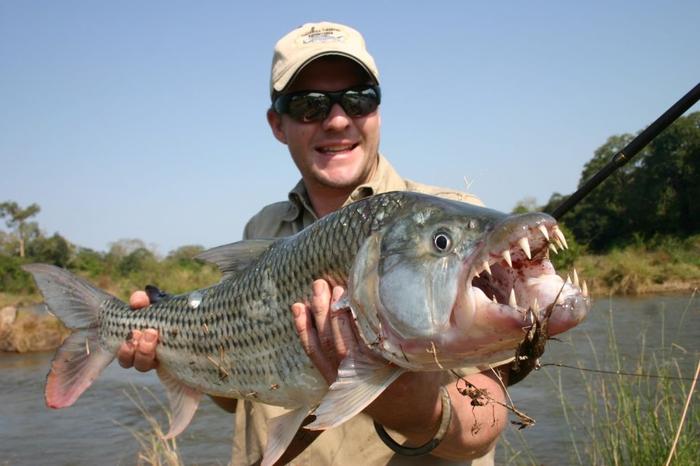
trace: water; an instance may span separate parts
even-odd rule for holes
[[[678,361],[682,376],[692,378],[700,356],[700,296],[659,296],[651,298],[632,298],[598,299],[589,318],[583,324],[562,336],[562,342],[550,341],[542,359],[543,363],[559,363],[588,368],[617,369],[617,363],[607,349],[610,343],[610,321],[612,321],[623,372],[635,373],[642,353],[646,362],[655,357],[660,361],[669,361],[671,356]],[[532,373],[523,381],[509,390],[516,406],[536,420],[536,425],[520,431],[513,427],[506,429],[505,438],[514,447],[508,450],[501,445],[497,452],[497,464],[506,464],[519,454],[522,463],[550,464],[579,464],[576,448],[582,456],[582,463],[586,465],[585,453],[590,439],[586,433],[581,431],[581,423],[575,420],[576,415],[586,418],[585,408],[587,401],[586,384],[582,382],[581,371],[550,366]],[[569,422],[565,419],[559,396],[560,378],[562,391],[570,405]],[[617,375],[608,375],[612,384]]]
[[[139,446],[130,430],[148,431],[149,427],[144,416],[125,393],[148,388],[163,400],[163,390],[155,375],[123,370],[115,362],[69,409],[51,410],[44,407],[43,386],[52,353],[14,354],[0,353],[0,465],[61,465],[136,464]],[[674,350],[684,374],[690,378],[700,355],[700,296],[690,301],[689,296],[663,296],[643,299],[598,299],[589,320],[564,336],[564,342],[551,342],[542,361],[570,364],[590,362],[589,367],[595,367],[592,345],[602,365],[612,366],[606,359],[609,319],[612,311],[619,351],[632,372],[643,344],[646,355],[659,354],[673,342],[684,349]],[[571,435],[558,400],[558,387],[547,377],[547,373],[556,380],[560,372],[567,398],[573,407],[584,406],[587,397],[576,371],[549,367],[533,373],[510,391],[517,407],[536,419],[536,425],[521,431],[537,464],[572,464],[573,455]],[[227,464],[230,457],[230,441],[232,434],[232,416],[219,409],[205,396],[192,423],[178,439],[178,446],[186,464]],[[157,402],[144,394],[147,411],[157,416],[162,426],[167,424]],[[509,427],[504,435],[512,446],[508,454],[523,447],[514,427]],[[497,463],[504,464],[508,462],[506,449],[500,444],[497,451]],[[576,438],[584,444],[585,438]]]

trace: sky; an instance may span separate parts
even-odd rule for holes
[[[325,20],[340,22],[361,30],[378,65],[382,90],[380,150],[403,176],[420,182],[473,192],[491,207],[508,212],[522,199],[531,198],[544,205],[552,193],[571,193],[576,189],[583,166],[610,136],[641,131],[700,81],[700,3],[696,1],[512,1],[490,2],[460,1],[247,2],[201,1],[0,1],[0,199],[42,206],[35,219],[47,235],[57,232],[79,246],[106,251],[115,240],[139,238],[163,256],[179,246],[196,244],[209,248],[240,239],[245,222],[264,205],[284,199],[299,177],[285,146],[273,138],[264,116],[269,104],[269,74],[273,46],[279,38],[302,23]]]

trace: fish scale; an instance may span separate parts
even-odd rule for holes
[[[356,203],[354,208],[344,210],[342,216],[330,215],[294,236],[277,241],[255,264],[233,277],[201,291],[203,298],[196,310],[190,306],[187,294],[168,298],[137,312],[126,309],[119,300],[107,300],[103,305],[100,341],[104,347],[112,349],[119,346],[132,329],[156,328],[159,332],[158,358],[160,364],[188,385],[212,394],[249,397],[290,406],[296,405],[297,401],[284,399],[285,384],[293,385],[300,379],[293,374],[301,374],[306,385],[311,380],[314,391],[326,391],[326,382],[314,367],[300,345],[290,310],[292,303],[310,299],[310,284],[314,279],[325,278],[334,285],[344,286],[355,255],[366,237],[385,223],[375,219],[378,212],[386,220],[405,203],[404,193],[396,193],[392,198],[372,198]],[[279,387],[271,393],[269,386]]]

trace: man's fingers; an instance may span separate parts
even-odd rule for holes
[[[146,329],[139,340],[135,350],[133,367],[142,372],[157,368],[156,352],[156,348],[158,337],[158,332],[153,329]]]
[[[135,349],[138,341],[140,340],[142,333],[138,330],[133,330],[131,334],[131,338],[121,344],[118,351],[117,356],[118,361],[121,367],[125,368],[129,368],[133,366],[134,362]]]
[[[339,361],[346,357],[348,353],[357,343],[352,324],[352,318],[346,310],[331,313],[330,324],[335,344],[334,350]],[[331,305],[335,304],[342,296],[344,292],[343,287],[334,287],[332,293]]]
[[[129,306],[134,310],[143,308],[148,306],[150,303],[149,297],[145,291],[140,290],[135,292],[130,296],[129,301]]]
[[[330,359],[332,364],[337,365],[338,361],[336,355],[334,339],[333,333],[330,322],[331,318],[330,314],[331,292],[329,284],[324,280],[315,280],[312,286],[312,296],[310,305],[321,348],[326,357]]]
[[[313,363],[329,384],[335,380],[337,372],[336,368],[324,353],[316,330],[310,308],[301,303],[294,303],[292,307],[296,331],[300,338],[301,343],[304,350]]]

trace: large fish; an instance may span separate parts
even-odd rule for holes
[[[556,275],[548,257],[548,247],[566,245],[553,217],[537,213],[514,216],[459,202],[412,192],[393,192],[370,197],[330,214],[294,236],[275,240],[244,241],[208,250],[202,257],[219,265],[224,274],[219,284],[163,300],[135,313],[125,303],[63,269],[39,263],[24,267],[32,273],[49,307],[73,332],[54,356],[45,391],[47,405],[55,409],[70,406],[114,358],[118,348],[133,329],[157,328],[160,336],[157,348],[158,374],[168,393],[173,414],[168,437],[176,436],[190,423],[202,393],[225,397],[251,399],[292,409],[287,414],[271,420],[263,465],[272,464],[281,456],[306,416],[313,412],[317,418],[308,428],[328,429],[358,414],[404,371],[430,371],[469,367],[473,372],[511,360],[525,330],[550,307],[549,334],[558,334],[580,323],[591,306],[586,291]],[[367,351],[352,353],[341,363],[338,379],[330,388],[304,352],[294,328],[290,305],[310,299],[311,281],[322,278],[347,289],[337,308],[350,308]]]

